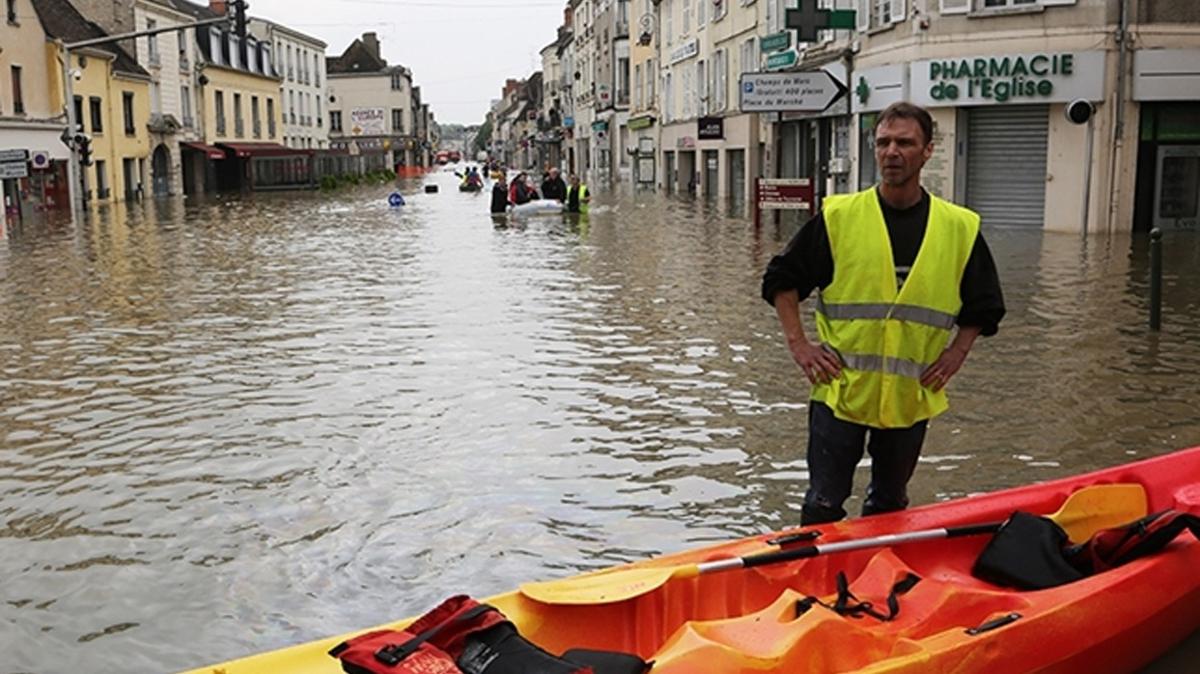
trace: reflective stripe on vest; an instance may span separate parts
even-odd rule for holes
[[[827,197],[823,213],[834,261],[834,281],[818,292],[816,304],[817,327],[820,338],[843,362],[843,375],[830,383],[814,385],[813,399],[826,403],[840,419],[878,428],[903,428],[942,413],[948,406],[944,389],[936,392],[919,384],[920,376],[941,355],[951,335],[961,303],[959,286],[978,231],[979,216],[931,195],[929,219],[921,246],[902,287],[898,289],[889,236],[875,188],[851,195]]]
[[[910,321],[948,330],[954,328],[956,316],[939,310],[909,305],[874,303],[842,304],[827,304],[818,292],[816,303],[816,310],[831,319],[847,320],[856,319],[881,319],[890,318]]]

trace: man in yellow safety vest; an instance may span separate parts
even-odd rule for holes
[[[570,184],[567,189],[565,207],[566,212],[573,213],[587,214],[589,209],[590,197],[587,186],[581,184],[580,179],[578,175],[572,174],[570,177]]]
[[[854,471],[866,448],[872,459],[872,474],[863,508],[864,515],[904,509],[908,506],[907,485],[917,464],[928,420],[948,409],[944,386],[959,370],[978,335],[994,335],[1006,310],[995,264],[980,231],[978,214],[927,193],[920,185],[920,171],[932,153],[933,120],[919,105],[894,103],[879,114],[874,133],[875,157],[882,181],[859,193],[826,197],[821,212],[803,226],[782,253],[771,260],[763,277],[763,298],[774,305],[792,357],[812,383],[807,460],[810,480],[801,515],[803,525],[834,521],[847,516],[843,506],[852,491]],[[801,322],[798,304],[816,289],[814,310],[819,342],[809,342]]]

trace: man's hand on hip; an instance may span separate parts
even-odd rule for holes
[[[968,350],[952,345],[945,350],[934,364],[925,370],[920,380],[922,385],[935,391],[940,391],[959,370],[967,357]]]
[[[841,365],[837,357],[832,353],[819,345],[811,343],[804,339],[788,340],[788,346],[794,361],[799,365],[812,383],[827,383],[840,375]]]

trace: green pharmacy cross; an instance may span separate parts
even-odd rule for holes
[[[785,28],[796,30],[799,42],[817,42],[818,31],[825,29],[855,29],[856,14],[854,10],[831,10],[818,8],[819,0],[798,0],[798,7],[794,9],[786,9]]]

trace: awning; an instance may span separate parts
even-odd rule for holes
[[[220,160],[225,158],[225,152],[219,148],[199,142],[182,142],[180,146],[205,153],[208,159]]]
[[[238,157],[281,156],[303,156],[312,154],[312,150],[300,148],[290,148],[280,144],[272,143],[218,143],[219,147],[231,150]]]

